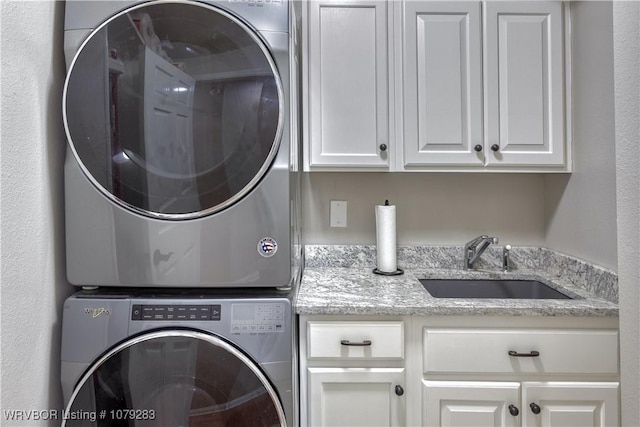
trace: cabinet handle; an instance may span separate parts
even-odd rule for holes
[[[541,411],[541,407],[535,403],[532,402],[530,405],[531,411],[535,414],[540,414]]]
[[[531,351],[528,353],[521,353],[514,351],[508,351],[508,355],[514,357],[536,357],[540,356],[540,353],[537,351]]]
[[[499,151],[500,147],[498,144],[494,144],[491,146],[491,150],[495,152]]]
[[[387,149],[387,145],[385,144],[380,144],[379,149],[383,152],[385,152]]]
[[[483,148],[482,145],[478,144],[476,146],[475,144],[474,150],[477,152],[481,152]]]
[[[404,394],[404,390],[402,386],[400,385],[396,385],[395,388],[395,394],[398,396],[402,396]]]
[[[361,342],[351,342],[348,340],[341,340],[340,343],[341,345],[348,346],[370,346],[372,345],[372,341],[368,340],[364,340]]]
[[[515,405],[511,404],[508,408],[511,415],[514,416],[514,417],[519,415],[519,411],[517,407]]]

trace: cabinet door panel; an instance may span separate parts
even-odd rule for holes
[[[485,2],[485,85],[486,143],[488,147],[495,144],[500,147],[498,151],[488,150],[487,165],[497,166],[504,165],[565,165],[564,97],[563,28],[563,7],[561,2]]]
[[[512,405],[519,409],[520,384],[516,382],[474,382],[452,381],[423,381],[423,426],[458,427],[468,426],[481,427],[493,427],[502,426],[507,427],[519,425],[520,417],[511,415],[508,407]]]
[[[619,384],[602,382],[586,383],[567,383],[551,382],[549,383],[523,383],[523,403],[525,414],[522,426],[529,427],[591,427],[618,426],[618,392]],[[540,414],[535,414],[529,406],[533,403],[540,407]]]
[[[310,166],[388,167],[387,151],[380,151],[380,145],[389,143],[388,117],[387,6],[384,1],[309,1],[309,84]]]
[[[404,166],[435,165],[482,165],[483,154],[474,150],[475,145],[482,145],[482,92],[481,61],[480,2],[428,2],[413,1],[404,3],[404,110]]]
[[[396,384],[404,388],[404,368],[308,368],[309,392],[309,400],[308,404],[310,425],[326,427],[359,426],[400,426],[405,425],[405,417],[401,410],[404,398],[394,392]]]

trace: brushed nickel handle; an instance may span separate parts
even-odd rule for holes
[[[537,351],[531,351],[528,353],[521,353],[514,351],[508,351],[508,355],[514,357],[536,357],[540,356],[540,353]]]
[[[364,340],[360,342],[351,342],[348,340],[341,340],[340,343],[341,345],[346,346],[370,346],[372,345],[372,341],[368,340]]]

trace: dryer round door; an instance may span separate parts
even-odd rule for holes
[[[138,213],[162,219],[187,219],[211,214],[232,205],[253,189],[268,170],[278,150],[283,127],[284,105],[282,84],[274,61],[267,46],[258,33],[237,17],[217,7],[192,1],[164,0],[135,5],[115,15],[100,25],[83,43],[69,68],[63,94],[63,117],[70,148],[81,169],[96,188],[113,201]]]
[[[131,339],[111,350],[94,363],[83,376],[76,387],[64,414],[63,427],[91,425],[104,426],[124,425],[147,426],[186,426],[197,427],[229,425],[249,427],[286,426],[284,411],[274,388],[258,366],[236,347],[217,337],[196,331],[178,330],[167,330],[148,333]]]

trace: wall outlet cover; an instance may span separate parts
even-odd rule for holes
[[[347,201],[333,201],[332,199],[330,207],[330,227],[347,227]]]

